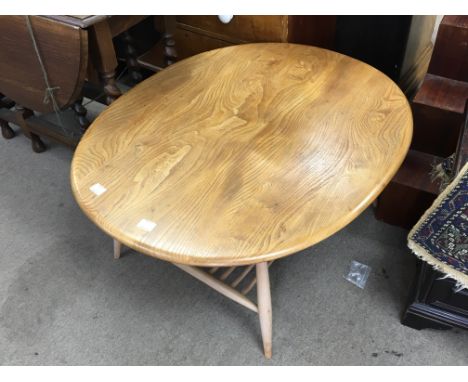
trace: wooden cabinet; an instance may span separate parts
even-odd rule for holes
[[[283,15],[263,16],[251,16],[247,15],[233,16],[230,22],[224,23],[216,16],[209,16],[174,16],[171,27],[164,27],[164,19],[160,17],[155,19],[156,29],[163,30],[173,29],[169,31],[174,40],[178,59],[183,59],[202,52],[237,44],[260,42],[291,42],[330,48],[334,45],[336,16],[287,16]],[[157,70],[164,66],[161,60],[162,42],[139,58],[139,64],[151,70]]]
[[[414,129],[412,147],[402,166],[392,181],[379,196],[376,212],[378,218],[387,222],[409,228],[414,225],[431,205],[439,192],[439,184],[432,182],[431,171],[434,164],[455,152],[455,174],[468,160],[468,44],[468,16],[445,16],[440,24],[428,71],[412,102]],[[413,328],[443,328],[458,327],[468,329],[468,294],[466,290],[457,291],[456,282],[452,279],[442,279],[443,275],[426,263],[418,261],[419,265],[408,304],[403,314],[402,323]]]
[[[174,36],[177,46],[176,48],[178,57],[179,60],[201,53],[205,51],[216,49],[231,45],[233,44],[229,42],[221,39],[211,37],[211,36],[194,32],[186,29],[178,28],[175,32]]]
[[[403,314],[402,323],[407,326],[417,329],[433,328],[434,329],[449,329],[453,327],[468,329],[468,290],[463,290],[457,291],[456,283],[453,279],[445,278],[443,274],[435,270],[425,262],[419,261],[417,271],[408,305]]]
[[[289,27],[288,16],[245,16],[234,16],[230,22],[226,23],[221,22],[218,16],[176,16],[178,30],[187,30],[202,35],[209,36],[212,38],[235,43],[281,41],[285,42],[288,41],[288,29]]]
[[[392,181],[385,189],[379,197],[376,211],[377,218],[386,222],[407,228],[411,228],[431,205],[438,193],[438,184],[434,184],[431,179],[431,170],[434,163],[438,163],[455,152],[457,147],[461,127],[464,121],[465,103],[468,98],[468,85],[466,74],[468,70],[468,47],[466,43],[468,35],[468,16],[445,16],[440,24],[428,71],[420,87],[416,93],[411,103],[413,114],[414,128],[411,149],[404,163]]]

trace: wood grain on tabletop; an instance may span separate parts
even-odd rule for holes
[[[239,45],[207,52],[180,62],[151,77],[128,92],[100,115],[90,127],[76,150],[72,164],[71,183],[77,201],[89,218],[112,237],[143,253],[175,263],[204,266],[251,264],[282,257],[313,245],[344,227],[370,204],[394,175],[406,155],[412,136],[412,116],[406,97],[391,80],[371,66],[337,53],[309,46],[275,43]],[[89,190],[97,182],[108,190],[98,196]],[[139,225],[142,218],[157,224],[148,232]]]

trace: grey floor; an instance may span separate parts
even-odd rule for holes
[[[70,149],[51,143],[46,153],[33,154],[28,140],[21,134],[10,141],[0,140],[0,365],[13,365],[275,365],[468,365],[468,332],[427,330],[419,331],[402,326],[399,321],[414,270],[414,259],[405,248],[406,231],[376,221],[369,209],[342,231],[316,246],[275,263],[271,268],[274,341],[273,360],[263,359],[258,321],[255,314],[233,303],[169,264],[130,251],[117,262],[112,259],[112,241],[85,217],[73,199],[69,185]],[[373,267],[365,289],[359,289],[343,278],[352,259]]]

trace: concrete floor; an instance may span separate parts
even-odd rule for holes
[[[0,140],[0,364],[5,365],[362,365],[468,365],[468,332],[459,331],[414,330],[401,325],[399,321],[414,270],[415,260],[405,247],[406,231],[376,221],[369,209],[346,228],[317,246],[277,262],[271,267],[274,339],[272,360],[265,360],[262,355],[259,324],[255,314],[223,297],[169,264],[130,251],[117,262],[112,259],[112,241],[85,217],[73,199],[69,184],[70,149],[51,143],[46,153],[33,154],[28,140],[20,135],[11,141]],[[364,289],[357,288],[342,277],[353,259],[371,266],[372,272]]]

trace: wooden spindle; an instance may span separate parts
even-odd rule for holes
[[[254,264],[247,266],[243,271],[231,284],[232,287],[234,288],[238,286],[255,266]]]
[[[255,285],[257,281],[256,277],[252,278],[254,279],[240,292],[244,295],[248,294]],[[267,263],[269,268],[273,262],[274,261],[271,261]]]
[[[183,270],[195,278],[209,286],[214,289],[218,292],[231,299],[243,306],[255,312],[258,312],[257,306],[251,301],[243,295],[233,288],[232,288],[214,277],[213,276],[197,267],[190,266],[174,263],[173,264],[177,267]]]
[[[235,267],[230,267],[221,275],[220,280],[222,281],[226,280],[229,275],[237,268]]]

